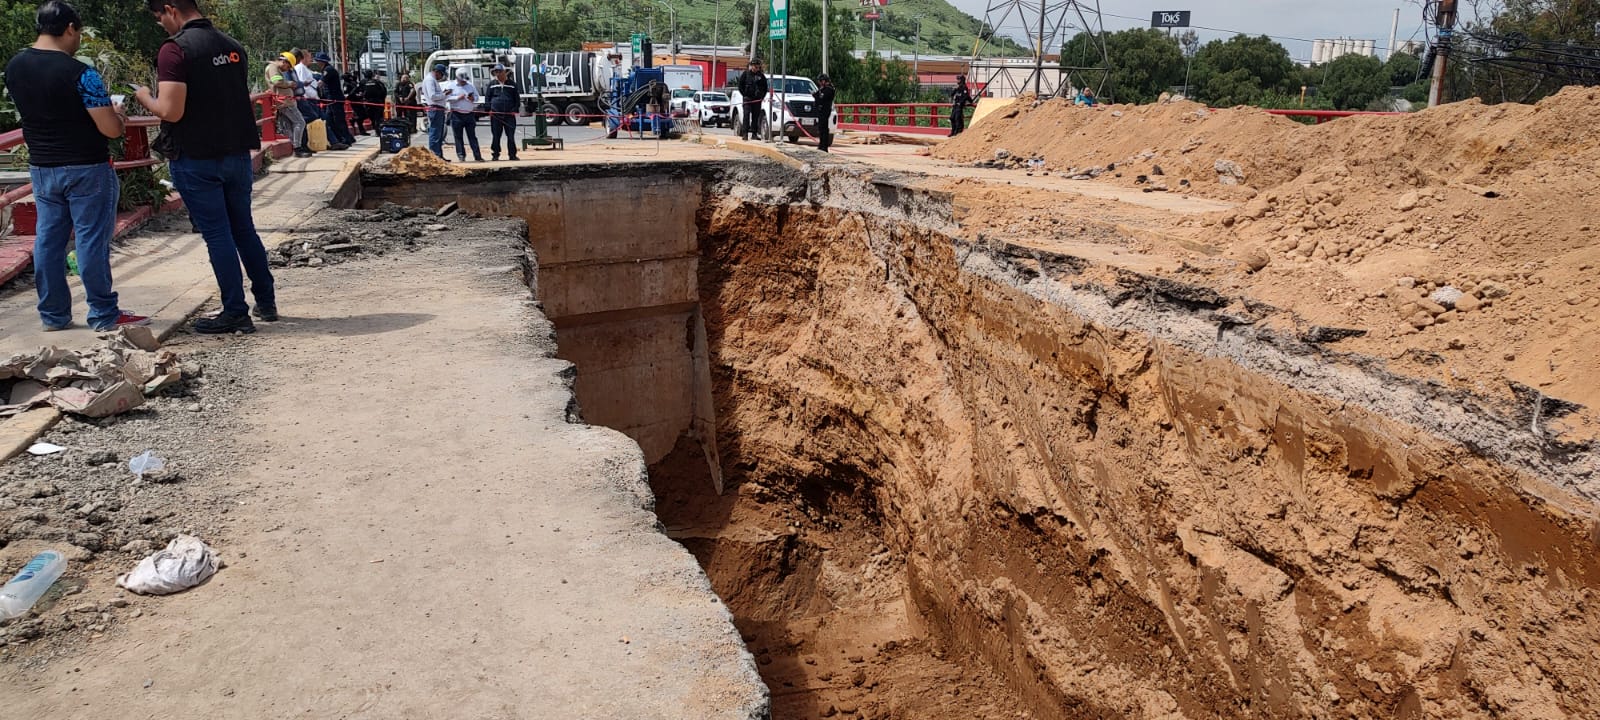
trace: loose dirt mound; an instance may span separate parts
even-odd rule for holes
[[[466,169],[445,161],[423,147],[407,147],[392,155],[381,155],[366,166],[365,171],[410,176],[416,178],[459,177],[468,174]]]
[[[1346,349],[1388,357],[1398,367],[1438,375],[1452,356],[1444,381],[1504,389],[1507,380],[1587,406],[1600,402],[1600,359],[1570,350],[1600,341],[1600,299],[1591,290],[1600,252],[1593,248],[1594,198],[1600,191],[1600,125],[1592,121],[1600,88],[1570,88],[1536,105],[1457,103],[1410,115],[1350,117],[1313,127],[1246,108],[1210,110],[1189,102],[1079,109],[1059,101],[1015,104],[933,151],[935,158],[1079,178],[1088,185],[1114,185],[1239,202],[1235,210],[1184,219],[1172,215],[1156,221],[1166,233],[1234,261],[1219,281],[1313,322],[1369,330],[1369,335],[1343,343]],[[993,223],[1008,210],[983,205],[974,215],[975,222]],[[1440,298],[1462,293],[1463,303],[1440,302],[1433,295],[1447,286]]]

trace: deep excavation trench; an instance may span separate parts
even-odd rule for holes
[[[536,292],[577,375],[574,387],[585,420],[627,431],[646,453],[662,526],[699,558],[759,661],[778,718],[1588,717],[1599,704],[1600,616],[1589,607],[1600,570],[1591,502],[1565,490],[1584,472],[1581,453],[1537,442],[1541,417],[1386,374],[1380,363],[1325,351],[1252,325],[1212,290],[995,241],[958,238],[946,200],[892,179],[862,177],[841,168],[800,171],[756,164],[624,166],[495,175],[450,187],[466,209],[528,219]],[[368,181],[367,200],[436,204],[440,186]]]

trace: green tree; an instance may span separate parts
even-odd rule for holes
[[[1185,60],[1179,41],[1156,29],[1131,29],[1103,35],[1110,66],[1105,88],[1098,90],[1102,100],[1109,102],[1142,103],[1152,102],[1163,92],[1184,81]],[[1064,45],[1061,52],[1066,63],[1076,66],[1103,70],[1106,64],[1099,56],[1093,37],[1087,33],[1079,33]]]
[[[788,75],[815,78],[822,72],[821,30],[822,4],[803,0],[789,3]],[[836,8],[829,17],[829,74],[841,94],[858,90],[860,82],[860,62],[853,56],[853,32],[851,13]],[[774,50],[778,54],[768,62],[770,73],[781,72],[781,50]]]
[[[1390,79],[1382,62],[1373,57],[1357,54],[1345,54],[1321,66],[1325,77],[1319,88],[1319,95],[1326,98],[1338,110],[1364,110],[1375,101],[1387,95],[1390,88]]]
[[[1251,104],[1259,98],[1271,92],[1286,94],[1297,93],[1299,89],[1294,80],[1296,66],[1283,46],[1267,37],[1238,35],[1226,40],[1214,40],[1201,47],[1195,55],[1191,84],[1199,100],[1217,106]]]

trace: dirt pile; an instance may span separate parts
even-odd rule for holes
[[[1600,405],[1600,357],[1571,350],[1600,343],[1600,298],[1590,292],[1600,253],[1594,246],[1593,200],[1600,188],[1600,125],[1591,121],[1600,88],[1570,88],[1535,105],[1484,105],[1473,100],[1402,116],[1357,116],[1309,126],[1247,108],[1211,110],[1185,102],[1086,109],[1054,101],[1035,107],[1019,103],[933,151],[935,157],[993,166],[1000,150],[1012,158],[1040,155],[1044,166],[1004,171],[1014,176],[1088,177],[1079,184],[1233,201],[1237,207],[1200,216],[1087,208],[1076,213],[1107,212],[1113,222],[1156,231],[1152,241],[1125,243],[1134,250],[1178,257],[1220,289],[1293,312],[1285,321],[1360,328],[1341,348],[1387,359],[1400,369],[1467,390],[1511,395],[1519,385],[1584,406]],[[981,201],[965,224],[977,233],[1010,226],[1021,211],[1006,202]],[[1447,286],[1470,297],[1455,307],[1426,297]],[[1058,228],[1035,220],[1025,232],[1058,235]],[[1061,227],[1080,226],[1085,218],[1061,217]]]
[[[362,171],[370,173],[404,175],[412,178],[423,179],[439,177],[461,177],[469,173],[467,169],[442,159],[424,147],[407,147],[394,154],[383,154],[365,165]]]

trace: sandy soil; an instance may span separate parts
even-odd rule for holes
[[[534,311],[522,281],[520,224],[455,218],[427,247],[337,266],[283,270],[278,300],[285,319],[252,336],[177,343],[190,348],[229,347],[229,360],[212,367],[207,382],[238,385],[224,404],[199,393],[207,423],[163,424],[168,407],[118,425],[148,428],[138,441],[166,449],[183,472],[182,482],[158,488],[179,518],[158,517],[155,528],[182,528],[185,502],[221,502],[228,522],[197,523],[228,564],[209,584],[169,598],[136,598],[125,612],[105,585],[128,558],[119,553],[73,569],[66,582],[87,586],[80,595],[39,609],[43,634],[11,638],[0,674],[0,704],[8,717],[356,717],[749,718],[762,714],[766,699],[749,656],[688,553],[658,532],[637,447],[614,431],[568,424],[565,364],[553,358],[548,324]],[[77,602],[117,614],[114,625],[72,610],[74,623],[54,619]],[[70,447],[91,447],[93,430],[77,429],[63,436]],[[103,511],[137,526],[141,505]],[[19,502],[47,508],[54,494]],[[9,495],[15,476],[0,480]]]
[[[1593,248],[1595,196],[1600,192],[1600,127],[1591,121],[1600,90],[1573,88],[1533,106],[1459,103],[1407,116],[1346,118],[1313,127],[1245,108],[1210,110],[1188,103],[1080,108],[1053,101],[1035,107],[1023,102],[915,160],[896,153],[861,157],[864,161],[951,178],[943,187],[956,195],[966,236],[998,236],[1033,244],[1088,243],[1159,266],[1181,268],[1185,278],[1275,309],[1261,322],[1283,328],[1330,326],[1363,331],[1338,343],[1337,348],[1381,358],[1396,370],[1466,391],[1509,399],[1535,395],[1592,408],[1600,401],[1600,359],[1581,350],[1600,341],[1600,299],[1592,292],[1600,251]],[[1565,440],[1588,443],[1598,431],[1593,413],[1572,414],[1563,425]],[[1224,204],[1159,207],[1138,197],[1203,199]]]

